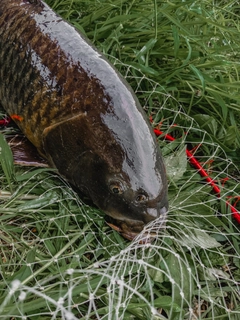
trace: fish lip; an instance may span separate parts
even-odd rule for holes
[[[111,228],[119,233],[126,239],[132,241],[137,237],[138,237],[140,233],[130,232],[124,232],[122,229],[115,225],[111,223],[106,221],[106,222]],[[138,243],[141,244],[151,243],[154,239],[156,236],[156,234],[152,233],[153,234],[145,233],[139,239]]]
[[[145,225],[142,221],[139,221],[143,226],[143,228],[137,232],[135,231],[128,230],[128,228],[124,230],[119,226],[117,225],[120,224],[120,226],[122,222],[127,222],[128,220],[122,221],[124,220],[119,220],[111,218],[113,217],[107,216],[106,216],[106,222],[112,229],[116,231],[127,240],[132,241],[139,237],[137,241],[140,244],[145,244],[150,243],[157,237],[157,233],[155,232],[150,232],[152,233],[146,232],[142,233],[143,230]],[[139,222],[136,219],[135,222]]]
[[[111,214],[107,214],[105,220],[108,225],[114,230],[121,234],[122,236],[128,240],[132,241],[139,236],[138,243],[151,243],[157,236],[157,232],[142,232],[145,226],[152,222],[153,222],[157,219],[159,222],[159,217],[162,220],[161,225],[161,229],[165,229],[166,225],[166,220],[168,209],[168,205],[164,205],[159,211],[159,216],[156,218],[145,222],[141,220],[128,219],[128,218],[121,216],[117,218],[116,218]]]
[[[111,228],[119,233],[124,237],[129,240],[132,240],[139,234],[135,232],[129,232],[131,231],[127,232],[123,231],[124,230],[114,224],[110,222],[106,221],[106,222]]]

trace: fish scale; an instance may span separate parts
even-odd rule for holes
[[[132,239],[143,229],[146,224],[158,218],[164,225],[168,208],[167,191],[167,180],[163,158],[149,122],[133,91],[126,81],[101,53],[80,33],[68,23],[63,20],[42,1],[14,0],[1,0],[0,5],[0,100],[2,105],[26,136],[47,160],[50,166],[57,168],[60,174],[81,191],[86,193],[98,207],[109,216],[109,224],[127,238]]]
[[[3,56],[1,56],[1,78],[4,83],[4,86],[0,86],[5,90],[1,95],[1,99],[5,99],[9,101],[8,105],[8,111],[11,113],[21,113],[23,107],[29,99],[29,94],[33,92],[29,87],[33,80],[32,75],[32,69],[31,65],[26,56],[26,52],[21,50],[20,43],[16,44],[18,35],[17,31],[21,33],[25,31],[19,28],[20,25],[25,25],[27,19],[20,14],[17,10],[13,10],[10,15],[7,10],[0,20],[0,29],[6,30],[1,36],[1,40],[0,42],[1,46],[0,51],[3,52]],[[4,28],[4,21],[9,21],[9,28]]]

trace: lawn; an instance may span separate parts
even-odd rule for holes
[[[239,130],[240,92],[239,88],[240,60],[239,48],[240,38],[240,7],[238,1],[210,1],[106,0],[47,0],[50,6],[89,38],[107,57],[130,83],[154,127],[160,134],[157,138],[165,160],[169,183],[169,210],[166,228],[161,230],[159,221],[147,225],[145,232],[156,232],[156,237],[152,243],[139,243],[138,239],[130,242],[111,229],[105,222],[104,213],[99,210],[86,198],[77,194],[57,173],[54,169],[22,167],[14,165],[11,152],[3,137],[19,131],[13,125],[1,126],[0,145],[0,264],[0,319],[140,319],[169,319],[173,320],[192,319],[206,319],[235,320],[240,319],[240,254],[239,223],[233,216],[233,209],[238,218],[240,187],[240,134]],[[189,160],[189,151],[212,181],[212,186],[199,173]],[[5,118],[5,112],[1,108],[0,119]]]

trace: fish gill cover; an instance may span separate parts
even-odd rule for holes
[[[164,157],[169,179],[169,210],[165,231],[161,227],[161,222],[153,221],[143,232],[156,235],[152,243],[140,243],[137,238],[130,243],[106,225],[103,213],[87,203],[87,199],[81,198],[54,171],[45,168],[33,169],[14,166],[11,153],[2,135],[0,141],[1,182],[0,203],[0,257],[1,261],[0,298],[0,319],[170,319],[174,320],[191,319],[226,319],[237,320],[240,316],[240,278],[239,223],[233,217],[230,204],[237,210],[240,192],[239,173],[239,129],[236,124],[239,118],[239,90],[238,86],[239,60],[238,3],[221,1],[214,3],[207,1],[164,2],[156,1],[113,1],[89,2],[81,0],[81,6],[75,1],[48,1],[52,6],[78,27],[78,23],[113,62],[132,86],[152,121],[152,126],[164,133],[157,138]],[[217,195],[211,186],[188,161],[187,150],[193,155],[220,191]],[[18,129],[9,127],[2,127],[2,133],[6,136],[13,134]],[[167,134],[175,139],[171,142],[167,139]],[[6,116],[2,110],[2,120]]]

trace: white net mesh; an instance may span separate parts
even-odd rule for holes
[[[165,230],[161,229],[161,221],[154,221],[145,228],[144,234],[155,234],[154,240],[150,243],[139,242],[138,238],[130,243],[106,225],[103,214],[94,207],[84,204],[73,190],[53,171],[46,169],[29,169],[17,167],[12,182],[13,192],[1,187],[0,242],[1,275],[0,288],[0,319],[7,319],[192,319],[240,319],[240,271],[239,223],[233,218],[231,208],[226,202],[236,206],[240,192],[238,169],[226,155],[220,145],[212,140],[206,131],[200,130],[194,120],[185,114],[182,108],[170,94],[166,94],[160,86],[142,75],[134,68],[121,65],[126,68],[125,75],[128,81],[136,84],[138,97],[143,103],[142,96],[147,97],[144,102],[145,108],[151,116],[154,127],[164,133],[158,138],[161,149],[165,158],[169,179],[169,198],[170,206]],[[199,174],[202,169],[197,169],[188,163],[186,150],[192,154],[220,190],[218,196]],[[6,170],[1,172],[1,179],[6,179]],[[167,134],[174,138],[171,143]]]

